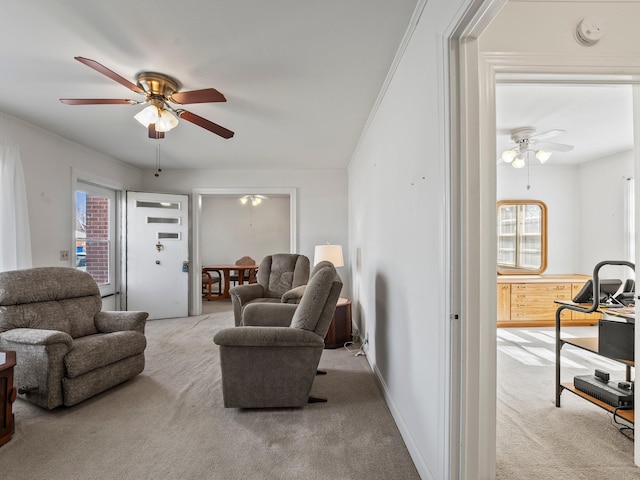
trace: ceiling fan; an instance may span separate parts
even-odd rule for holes
[[[142,72],[136,75],[136,85],[94,60],[78,56],[73,58],[126,87],[136,93],[144,95],[145,99],[141,101],[126,99],[76,99],[64,98],[59,100],[65,104],[74,105],[120,104],[147,105],[145,109],[135,115],[136,120],[148,128],[149,137],[155,139],[164,138],[164,133],[175,127],[178,123],[178,117],[199,126],[226,139],[233,137],[234,132],[195,114],[180,108],[175,108],[169,103],[184,104],[219,102],[226,102],[224,95],[213,88],[180,92],[181,85],[179,81],[165,74],[153,72]]]
[[[269,199],[267,198],[269,197],[262,195],[251,194],[249,195],[244,195],[244,196],[240,198],[240,202],[244,205],[248,203],[250,201],[252,206],[257,206],[261,204],[263,200]]]
[[[528,126],[515,129],[511,131],[511,140],[516,144],[503,152],[500,158],[504,163],[509,163],[515,168],[521,168],[525,166],[528,152],[534,152],[535,157],[543,164],[549,159],[554,151],[563,152],[567,152],[573,150],[574,146],[572,145],[543,141],[548,138],[567,133],[565,130],[555,129],[540,133],[536,133],[536,128]]]

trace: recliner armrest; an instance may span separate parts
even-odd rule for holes
[[[312,332],[301,329],[285,327],[274,327],[251,326],[238,328],[233,327],[224,329],[216,333],[214,337],[214,343],[220,346],[263,347],[324,347],[324,339]]]
[[[140,311],[102,311],[95,314],[94,321],[97,330],[101,333],[110,333],[120,331],[133,330],[142,333],[144,333],[148,313]]]
[[[4,345],[12,344],[19,345],[40,346],[58,344],[64,344],[71,349],[73,341],[72,337],[68,334],[64,332],[53,330],[25,328],[16,328],[2,333],[0,337]]]
[[[290,324],[296,309],[297,305],[277,303],[251,303],[244,308],[242,315],[242,326],[273,326],[288,327]]]
[[[230,289],[229,291],[231,295],[236,297],[240,302],[241,305],[244,305],[252,300],[263,297],[264,289],[262,285],[258,283],[252,284],[245,284],[236,286]]]
[[[284,293],[281,298],[281,303],[290,304],[299,304],[306,289],[306,285],[303,285],[292,289]]]

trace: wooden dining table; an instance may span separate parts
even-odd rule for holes
[[[249,271],[248,277],[249,279],[249,283],[256,283],[256,273],[259,265],[240,265],[232,264],[230,265],[212,265],[203,267],[203,271],[216,271],[222,275],[224,285],[222,295],[213,296],[209,294],[204,296],[207,300],[214,301],[228,299],[230,298],[230,277],[232,271],[238,271],[238,284],[243,285],[245,277],[245,272]]]

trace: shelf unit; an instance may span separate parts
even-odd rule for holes
[[[559,377],[560,371],[560,364],[558,360],[556,363],[558,385],[556,392],[556,406],[560,408],[560,395],[563,390],[567,390],[612,413],[616,412],[616,407],[612,406],[593,397],[586,393],[575,388],[573,382],[561,382]],[[582,337],[584,338],[558,339],[560,344],[560,349],[565,345],[570,345],[590,352],[599,355],[598,350],[598,337]],[[634,423],[634,410],[629,410],[619,409],[616,413],[617,416],[622,418],[631,423]],[[626,365],[626,381],[631,381],[631,370],[634,366],[634,362],[625,361],[606,357]]]
[[[601,267],[605,265],[623,265],[635,269],[634,263],[623,261],[606,261],[598,264],[594,270],[593,280],[594,286],[594,300],[592,305],[588,307],[570,302],[560,301],[556,313],[556,397],[555,402],[557,407],[561,407],[561,395],[563,391],[567,390],[610,412],[632,424],[636,421],[633,409],[619,409],[599,400],[592,396],[575,388],[573,382],[561,382],[561,353],[563,345],[570,345],[617,362],[624,364],[626,369],[626,381],[631,381],[631,369],[635,367],[635,362],[618,359],[599,353],[598,337],[568,338],[562,338],[561,331],[561,318],[563,310],[568,310],[590,314],[599,309],[598,297],[595,293],[599,288],[599,279],[598,274]]]

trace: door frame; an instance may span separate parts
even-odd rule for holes
[[[125,310],[126,300],[121,293],[126,284],[124,260],[124,253],[125,220],[124,216],[126,209],[124,203],[125,194],[124,185],[113,180],[72,167],[71,172],[71,203],[72,207],[71,218],[71,238],[75,240],[76,206],[76,191],[79,182],[110,190],[115,193],[114,212],[115,223],[113,227],[113,296],[113,301],[109,300],[104,301],[103,309]],[[70,258],[70,266],[75,266],[75,253]],[[75,241],[71,248],[75,251]]]
[[[496,293],[494,256],[496,229],[483,229],[481,225],[495,225],[496,139],[495,110],[495,81],[526,81],[540,83],[599,83],[636,85],[640,83],[640,57],[612,57],[529,55],[503,54],[497,55],[484,55],[480,52],[477,37],[465,36],[458,42],[458,70],[452,73],[452,85],[455,85],[452,114],[456,119],[452,127],[452,142],[458,145],[458,156],[460,183],[457,201],[460,205],[460,228],[464,235],[459,235],[460,270],[462,290],[461,305],[461,390],[460,394],[461,450],[461,478],[473,478],[473,467],[478,472],[492,472],[495,477],[496,359]],[[640,466],[640,441],[635,446],[635,463]],[[466,312],[478,312],[472,322]],[[638,154],[636,153],[636,171],[638,171]],[[640,332],[636,332],[636,341],[640,340]],[[638,140],[638,128],[634,134]],[[483,252],[478,259],[475,254]],[[639,100],[634,97],[634,106]]]
[[[201,286],[201,275],[197,274],[201,260],[200,227],[203,198],[218,195],[236,195],[240,196],[253,194],[274,195],[288,195],[290,202],[289,216],[290,228],[290,253],[295,253],[297,249],[297,187],[265,187],[261,188],[255,187],[250,188],[244,187],[209,187],[207,188],[193,188],[191,196],[190,217],[191,226],[190,245],[191,258],[190,279],[191,292],[189,310],[189,315],[200,315],[202,311]]]

